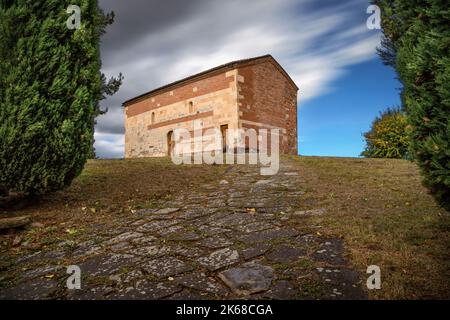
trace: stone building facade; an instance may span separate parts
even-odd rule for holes
[[[125,158],[163,156],[169,155],[173,146],[173,131],[177,128],[183,128],[193,133],[195,124],[203,129],[216,128],[224,132],[228,129],[267,129],[278,128],[280,133],[280,152],[286,154],[297,154],[297,94],[298,88],[286,72],[271,55],[231,62],[194,75],[143,94],[124,102],[125,114]]]

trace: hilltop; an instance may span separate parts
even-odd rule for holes
[[[449,298],[449,214],[437,206],[420,182],[421,178],[414,163],[402,160],[309,157],[291,157],[282,158],[280,172],[274,176],[261,176],[257,167],[240,165],[173,165],[168,158],[121,160],[89,160],[82,174],[68,189],[47,196],[38,203],[18,211],[1,213],[2,216],[30,216],[33,223],[25,229],[1,234],[0,297],[65,298],[196,298],[227,299],[251,294],[253,298],[303,299],[308,298],[408,299],[419,298]],[[65,289],[65,265],[79,264],[83,273],[83,290],[74,292]],[[366,267],[377,264],[381,268],[382,290],[366,290]],[[251,271],[259,275],[258,282],[244,289],[242,283]]]

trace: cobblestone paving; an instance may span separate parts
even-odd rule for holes
[[[51,298],[74,299],[238,299],[242,298],[265,299],[367,299],[358,273],[354,270],[345,255],[344,243],[338,238],[324,238],[308,220],[308,216],[327,213],[322,209],[300,211],[302,196],[301,188],[302,179],[294,164],[286,160],[281,163],[280,172],[274,176],[261,176],[256,166],[230,166],[223,180],[206,185],[190,194],[181,194],[174,200],[168,201],[159,209],[143,209],[137,211],[112,230],[105,230],[94,240],[78,243],[68,251],[61,245],[59,249],[20,258],[16,263],[30,263],[46,260],[48,264],[25,271],[16,285],[0,291],[0,298],[41,299]],[[82,289],[69,291],[66,286],[66,266],[70,264],[78,264],[82,273]],[[50,273],[55,275],[50,278],[45,276]]]

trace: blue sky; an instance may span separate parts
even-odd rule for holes
[[[362,133],[369,130],[372,120],[383,110],[389,107],[400,105],[399,89],[401,84],[396,80],[394,71],[381,63],[378,57],[374,55],[374,59],[348,67],[345,74],[331,83],[332,91],[302,103],[301,97],[299,103],[298,124],[299,153],[303,155],[334,156],[357,157],[364,148]]]
[[[400,86],[392,69],[383,65],[376,54],[376,48],[380,42],[381,30],[369,30],[366,26],[368,1],[364,0],[204,0],[179,1],[175,0],[158,1],[154,0],[100,0],[100,6],[106,11],[115,10],[116,20],[103,37],[101,50],[104,73],[109,77],[122,72],[126,78],[119,92],[101,104],[110,111],[98,118],[95,135],[97,156],[108,158],[124,157],[124,119],[122,102],[149,90],[224,63],[235,60],[268,54],[272,54],[299,86],[298,120],[299,152],[303,155],[338,156],[358,156],[364,147],[362,133],[369,129],[371,121],[385,108],[399,104],[398,90]]]

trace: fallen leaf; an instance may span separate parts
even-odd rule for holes
[[[70,235],[75,235],[78,231],[74,228],[68,228],[67,230],[66,228],[66,232]]]

